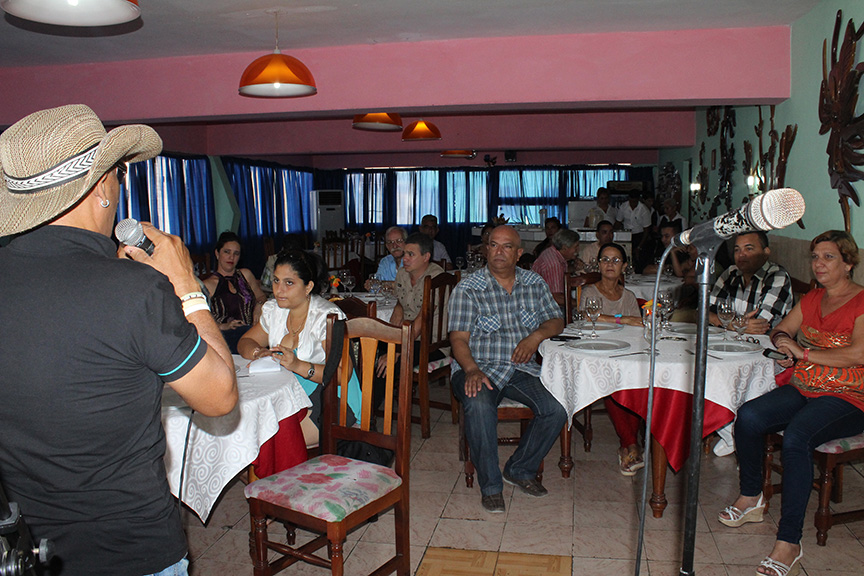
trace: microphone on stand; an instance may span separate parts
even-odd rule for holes
[[[150,239],[144,234],[143,228],[139,222],[131,217],[118,222],[115,228],[115,234],[118,240],[125,245],[139,248],[145,251],[148,255],[152,255],[154,250],[154,245]]]
[[[711,247],[736,234],[754,231],[768,231],[783,228],[797,221],[803,216],[805,209],[804,199],[798,191],[790,188],[773,189],[758,196],[737,210],[716,217],[680,233],[673,240],[673,244],[680,247],[692,245]]]

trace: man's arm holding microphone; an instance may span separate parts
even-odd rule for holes
[[[183,302],[187,320],[195,326],[199,335],[209,346],[203,359],[187,374],[169,383],[193,409],[207,416],[218,416],[230,412],[237,402],[238,394],[233,360],[230,352],[207,306],[198,307],[198,298],[194,295],[201,290],[195,278],[188,251],[180,238],[162,232],[148,223],[141,223],[144,232],[154,245],[152,256],[140,248],[121,244],[118,254],[148,265],[165,275],[171,283],[178,298],[193,297]]]

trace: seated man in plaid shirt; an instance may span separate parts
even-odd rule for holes
[[[547,491],[535,477],[539,465],[557,438],[567,420],[566,412],[539,380],[540,368],[534,358],[542,340],[560,333],[564,326],[562,314],[543,279],[534,272],[517,268],[516,264],[523,252],[519,235],[511,226],[498,226],[490,235],[487,266],[463,279],[453,291],[449,304],[449,326],[453,360],[452,387],[463,406],[465,417],[465,432],[481,490],[481,503],[488,512],[497,513],[505,512],[502,479],[534,497],[546,496]],[[520,440],[517,450],[504,466],[503,476],[498,464],[497,423],[497,406],[506,397],[531,407],[534,416]]]
[[[770,250],[767,235],[761,231],[741,234],[736,237],[733,256],[735,264],[722,273],[714,285],[710,297],[710,321],[712,325],[722,326],[716,313],[718,302],[729,298],[733,299],[736,313],[749,316],[747,334],[765,334],[792,310],[794,302],[790,277],[783,267],[768,261]],[[734,453],[734,442],[731,429],[732,423],[716,431],[721,439],[714,447],[714,453],[718,456],[725,456]]]
[[[712,325],[722,326],[716,314],[718,302],[730,298],[734,300],[736,313],[748,315],[749,320],[747,330],[747,334],[765,334],[792,310],[794,302],[790,277],[784,268],[767,260],[770,255],[769,241],[764,231],[740,234],[736,237],[733,255],[735,263],[722,273],[715,283],[710,296],[710,321]]]

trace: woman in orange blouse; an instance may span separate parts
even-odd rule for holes
[[[784,430],[783,457],[784,468],[781,513],[774,548],[757,569],[757,573],[775,576],[798,573],[803,552],[800,543],[804,518],[813,480],[812,450],[824,442],[861,433],[864,428],[864,288],[852,280],[852,273],[859,260],[858,248],[852,236],[843,231],[827,231],[811,241],[811,269],[821,288],[810,290],[771,333],[772,344],[788,358],[779,363],[785,367],[795,366],[789,383],[744,404],[738,412],[735,429],[739,461],[740,495],[733,505],[721,512],[718,519],[727,526],[738,527],[746,522],[761,522],[765,506],[761,493],[762,451],[764,435]]]

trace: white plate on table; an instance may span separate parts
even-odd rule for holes
[[[630,348],[630,344],[623,341],[607,339],[584,339],[586,340],[573,341],[566,344],[569,347],[583,352],[594,353],[600,353],[600,354],[625,350]]]
[[[609,331],[617,331],[623,329],[623,325],[604,323],[597,322],[596,327],[596,332]],[[572,324],[563,331],[563,335],[575,334],[579,330]],[[586,321],[581,326],[581,331],[590,333],[592,326],[590,321]]]
[[[684,324],[672,325],[668,332],[679,335],[695,335],[697,330],[697,325],[689,323],[682,323]],[[708,326],[708,332],[709,336],[722,334],[724,330],[722,328],[714,326]]]
[[[707,347],[709,352],[716,355],[724,356],[730,356],[755,353],[759,352],[763,349],[761,345],[752,342],[730,341],[717,341],[709,343]]]

